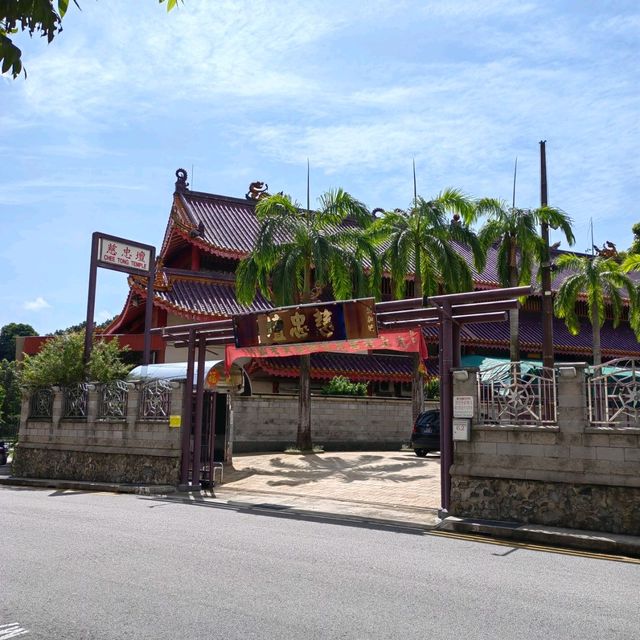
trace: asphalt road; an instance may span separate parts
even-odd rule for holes
[[[217,639],[450,638],[458,640],[526,638],[598,639],[640,638],[640,565],[404,531],[328,521],[310,521],[273,512],[223,508],[205,503],[188,504],[160,498],[0,487],[0,640],[11,637],[58,639]]]

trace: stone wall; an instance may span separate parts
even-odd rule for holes
[[[477,413],[473,421],[471,442],[454,442],[454,462],[452,468],[451,514],[464,517],[474,517],[598,530],[617,533],[640,534],[640,428],[591,427],[588,419],[584,367],[577,366],[577,377],[558,377],[557,396],[557,426],[480,426]],[[469,381],[454,383],[454,395],[476,395],[475,371],[469,371]]]
[[[311,406],[312,416],[312,435],[314,443],[323,446],[328,450],[347,449],[398,449],[403,444],[409,442],[412,427],[411,402],[405,399],[385,398],[312,396]],[[232,397],[233,423],[233,448],[234,452],[282,450],[296,441],[298,406],[298,396],[266,395]],[[428,402],[426,408],[437,408],[437,403]]]
[[[63,391],[55,391],[51,419],[29,419],[29,397],[24,397],[18,444],[12,467],[13,476],[23,477],[157,485],[177,485],[179,477],[180,455],[180,428],[170,428],[168,419],[143,419],[139,417],[139,404],[140,390],[136,387],[129,391],[126,415],[124,419],[98,419],[98,390],[89,391],[86,418],[63,418]],[[171,411],[177,414],[182,413],[182,385],[175,385],[170,398]]]

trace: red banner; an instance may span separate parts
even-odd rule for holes
[[[232,345],[227,345],[225,353],[225,367],[228,372],[236,359],[244,357],[257,358],[294,356],[322,352],[351,353],[373,350],[388,350],[419,353],[424,361],[428,358],[427,348],[422,333],[418,330],[412,330],[380,332],[378,338],[372,338],[326,343],[305,343],[286,345],[276,345],[242,348],[237,348]]]

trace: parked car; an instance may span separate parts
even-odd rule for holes
[[[425,457],[429,451],[440,451],[440,412],[437,410],[429,410],[419,414],[412,431],[411,438],[411,446],[418,457]]]

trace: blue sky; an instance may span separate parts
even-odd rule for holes
[[[589,219],[593,218],[597,244],[610,240],[625,248],[630,244],[632,223],[639,221],[640,181],[640,11],[636,2],[416,1],[220,1],[190,0],[169,14],[153,0],[80,0],[82,12],[70,5],[62,33],[52,44],[21,37],[28,79],[0,78],[0,216],[3,240],[0,247],[0,323],[27,322],[43,334],[84,320],[91,232],[97,230],[159,246],[169,214],[176,168],[188,169],[193,189],[243,197],[251,180],[261,180],[301,201],[305,199],[306,159],[310,159],[312,198],[340,185],[372,207],[407,207],[412,197],[411,161],[415,157],[419,193],[427,197],[453,185],[473,195],[511,199],[513,163],[518,156],[517,206],[539,205],[539,140],[547,139],[549,203],[564,209],[575,219],[576,250],[589,247]],[[127,293],[126,275],[100,269],[98,278],[97,321],[121,311]]]

